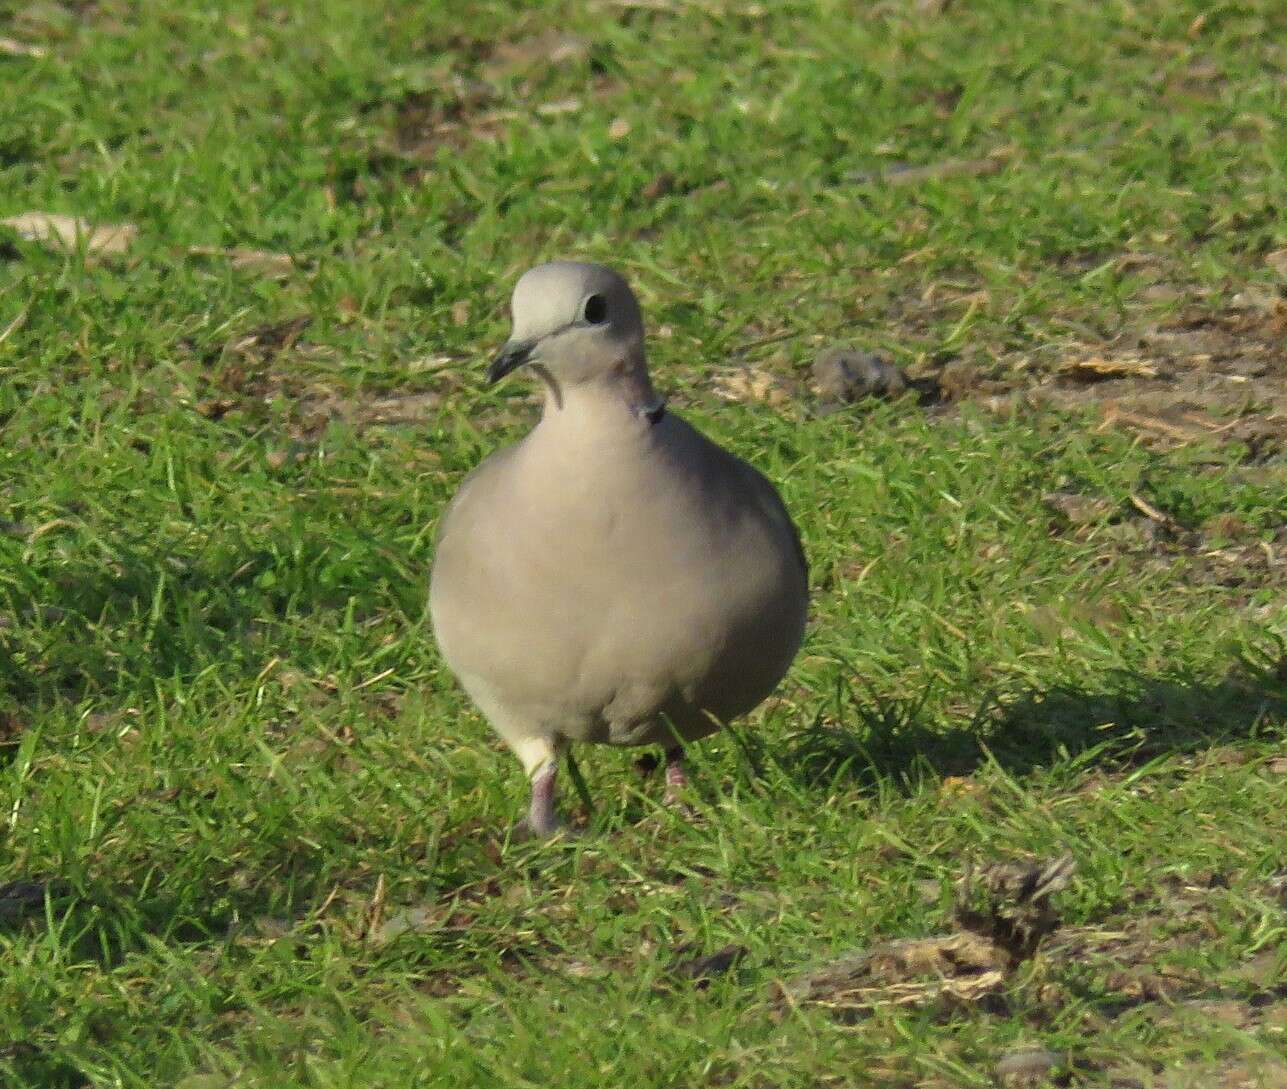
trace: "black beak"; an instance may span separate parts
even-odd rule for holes
[[[493,384],[519,367],[528,362],[535,347],[535,341],[512,341],[506,344],[488,367],[486,377],[489,384]]]

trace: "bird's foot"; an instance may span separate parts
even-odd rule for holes
[[[531,798],[528,815],[513,826],[510,840],[517,841],[537,839],[548,839],[558,836],[572,838],[576,833],[568,828],[557,815],[555,808],[557,761],[551,760],[538,768],[531,780]]]
[[[697,819],[697,813],[686,800],[689,795],[689,781],[683,765],[683,750],[677,747],[667,750],[665,761],[665,789],[663,797],[663,804],[667,810],[690,821]]]
[[[671,806],[683,805],[683,799],[686,794],[689,783],[683,764],[683,749],[675,748],[666,751],[665,784],[664,800],[666,805]]]

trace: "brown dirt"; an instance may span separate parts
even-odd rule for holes
[[[1248,460],[1265,460],[1287,454],[1287,293],[1247,292],[1235,297],[1234,306],[1218,314],[1195,304],[1170,321],[1133,328],[1106,343],[1074,342],[1067,345],[1060,360],[1039,370],[1022,353],[1001,357],[986,376],[966,361],[947,364],[935,375],[944,401],[950,405],[969,400],[1001,413],[1034,408],[1075,409],[1091,407],[1102,417],[1101,427],[1126,429],[1150,446],[1170,448],[1201,442],[1245,445]]]

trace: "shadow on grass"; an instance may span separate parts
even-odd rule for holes
[[[922,776],[965,776],[989,760],[1018,776],[1071,759],[1110,768],[1138,764],[1169,753],[1182,754],[1261,736],[1276,736],[1287,724],[1287,657],[1271,662],[1241,661],[1220,681],[1119,674],[1099,687],[1062,686],[1021,692],[1010,698],[990,696],[966,725],[944,729],[933,727],[922,701],[893,701],[851,692],[837,723],[818,723],[792,735],[775,751],[752,739],[755,762],[775,762],[787,776],[808,786],[848,779],[873,784],[881,780],[914,781]]]
[[[425,592],[411,558],[396,555],[381,542],[359,531],[331,532],[322,524],[286,527],[272,540],[252,544],[229,536],[212,543],[200,555],[165,540],[144,540],[123,531],[110,544],[110,561],[91,549],[71,554],[39,573],[0,554],[0,708],[33,708],[51,700],[76,701],[139,686],[149,691],[152,679],[177,680],[193,676],[214,661],[256,672],[263,666],[264,647],[251,644],[275,623],[328,614],[340,619],[356,600],[371,609],[398,610],[412,619],[423,611]]]

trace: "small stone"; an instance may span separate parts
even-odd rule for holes
[[[906,378],[898,368],[879,355],[848,348],[832,347],[820,353],[811,368],[816,391],[821,399],[831,402],[850,403],[870,397],[895,397],[905,392],[908,386]]]
[[[623,118],[618,118],[613,120],[608,129],[608,135],[611,140],[616,141],[620,141],[629,135],[631,131],[631,125],[629,121]]]
[[[701,986],[708,985],[711,979],[727,972],[745,957],[749,951],[742,945],[731,944],[709,955],[680,961],[674,965],[674,970],[677,975],[690,980]]]
[[[1052,1073],[1062,1062],[1061,1057],[1052,1051],[1038,1048],[1025,1048],[1010,1052],[1001,1058],[995,1066],[994,1076],[999,1085],[1010,1087],[1038,1086],[1048,1083]]]

